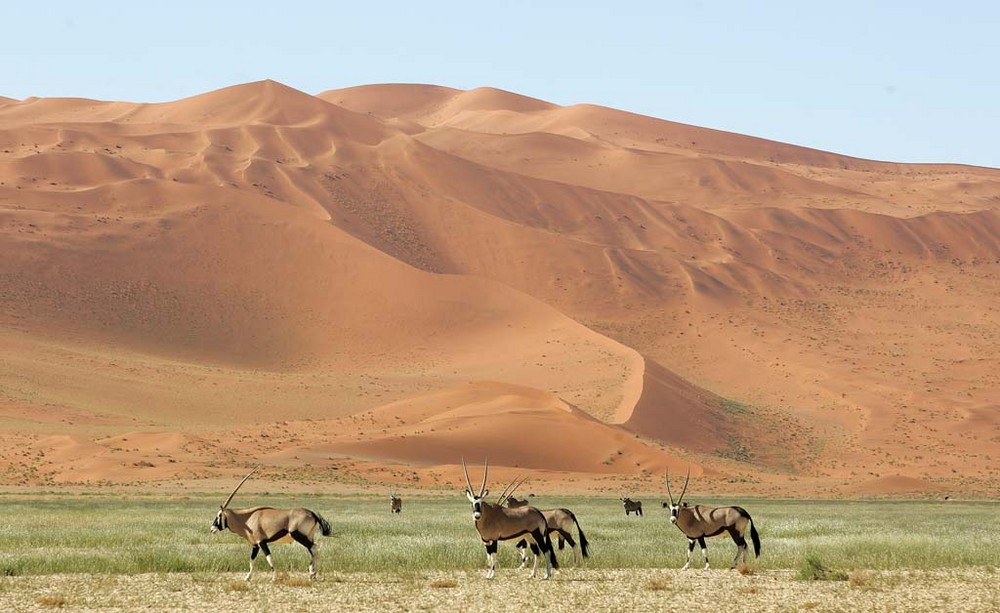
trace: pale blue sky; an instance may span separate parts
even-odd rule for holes
[[[472,1],[238,2],[4,2],[0,8],[0,95],[14,98],[64,96],[144,102],[173,100],[239,83],[270,78],[309,93],[364,84],[398,82],[435,84],[462,89],[491,86],[561,104],[594,103],[670,120],[768,138],[860,157],[893,161],[950,162],[1000,167],[1000,2],[983,0],[881,2],[877,0],[716,2]]]

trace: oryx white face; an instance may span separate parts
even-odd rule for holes
[[[669,505],[670,513],[670,519],[671,523],[676,523],[678,516],[680,505],[673,504]]]
[[[214,533],[225,530],[227,526],[226,525],[226,521],[224,513],[221,508],[216,517],[211,524],[211,532]]]
[[[483,497],[478,497],[474,495],[471,491],[467,489],[466,492],[467,499],[469,500],[472,505],[472,514],[474,519],[477,520],[481,517],[482,513],[482,505]]]

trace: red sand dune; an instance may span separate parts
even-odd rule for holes
[[[993,495],[998,477],[993,460],[1000,438],[998,272],[1000,268],[1000,170],[956,165],[917,165],[865,160],[583,104],[566,107],[490,88],[463,91],[428,85],[377,85],[309,94],[266,80],[156,105],[65,99],[0,100],[0,428],[17,444],[0,453],[3,483],[10,487],[109,483],[179,487],[233,477],[255,460],[323,483],[346,470],[361,484],[454,485],[458,458],[490,457],[500,479],[526,471],[556,488],[621,490],[662,489],[662,469],[694,466],[702,491],[812,495]]]

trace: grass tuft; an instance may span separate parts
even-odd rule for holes
[[[672,580],[670,576],[659,576],[648,580],[645,584],[645,589],[652,591],[663,591],[670,588]]]
[[[65,596],[58,594],[48,594],[36,596],[35,600],[36,604],[43,606],[61,608],[66,606],[69,601]]]
[[[294,587],[308,587],[312,586],[312,582],[310,578],[301,576],[292,576],[286,573],[280,573],[277,580],[278,584]]]
[[[807,556],[802,565],[799,571],[798,579],[807,580],[838,581],[846,581],[848,577],[847,573],[826,567],[819,559],[814,556]]]
[[[453,579],[435,579],[428,585],[432,588],[455,588],[458,586],[458,582]]]

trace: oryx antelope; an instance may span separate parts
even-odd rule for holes
[[[555,532],[558,536],[558,547],[561,551],[567,542],[574,554],[574,561],[579,564],[580,560],[576,548],[576,543],[572,537],[571,529],[575,526],[579,536],[580,552],[585,559],[589,556],[589,545],[585,535],[581,528],[575,515],[570,510],[562,508],[541,511],[547,522],[547,529],[550,536]],[[525,566],[527,562],[527,550],[528,544],[526,539],[522,539],[516,546],[522,562],[521,567]],[[532,553],[537,556],[538,552],[536,547],[531,545]]]
[[[701,505],[690,506],[682,501],[688,485],[690,474],[690,467],[680,496],[675,503],[670,490],[668,470],[665,475],[667,493],[670,500],[669,507],[671,515],[670,521],[680,529],[688,539],[688,556],[683,569],[689,569],[691,554],[697,541],[700,545],[702,554],[705,560],[705,570],[710,568],[704,539],[727,532],[737,545],[737,552],[732,564],[732,568],[736,567],[741,557],[745,564],[747,545],[745,537],[748,529],[754,546],[755,558],[760,556],[760,539],[752,519],[746,510],[738,506],[716,507],[709,507]],[[667,502],[662,505],[667,508]]]
[[[390,512],[396,514],[401,513],[402,507],[402,498],[390,493]]]
[[[620,498],[623,505],[626,516],[635,511],[638,517],[643,515],[642,505],[642,501],[634,501],[627,497]]]
[[[228,530],[247,539],[251,545],[249,572],[245,575],[245,580],[249,581],[253,573],[255,560],[259,551],[263,551],[266,560],[272,571],[272,580],[276,579],[276,571],[268,544],[273,542],[292,539],[301,544],[309,551],[310,557],[309,573],[311,578],[316,577],[317,549],[314,537],[318,527],[324,536],[331,536],[331,526],[322,516],[310,510],[302,508],[290,509],[279,509],[268,507],[257,507],[238,509],[231,509],[227,507],[239,489],[260,467],[256,467],[244,477],[221,507],[210,528],[213,533]]]
[[[508,508],[516,508],[529,505],[528,499],[519,499],[511,495],[507,499],[506,504]]]
[[[526,535],[530,535],[542,554],[546,556],[546,568],[545,579],[551,578],[552,568],[559,568],[547,529],[546,519],[538,509],[528,506],[511,509],[485,501],[488,470],[488,459],[484,465],[483,481],[478,493],[474,493],[465,462],[463,457],[462,464],[467,485],[466,496],[471,504],[476,528],[486,548],[488,569],[487,578],[493,578],[495,574],[496,556],[499,541],[512,539]],[[537,556],[530,577],[536,577],[538,562]]]

